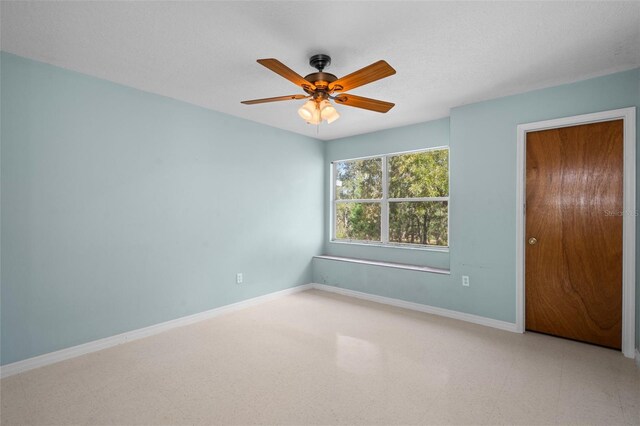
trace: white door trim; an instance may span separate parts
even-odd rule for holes
[[[517,125],[517,140],[516,239],[516,330],[521,333],[525,330],[525,212],[525,148],[527,132],[548,129],[572,126],[582,124],[623,119],[624,125],[624,154],[623,213],[623,285],[622,330],[622,351],[625,357],[634,358],[635,346],[635,274],[636,170],[636,126],[635,122],[636,114],[636,107],[620,109],[536,122]]]

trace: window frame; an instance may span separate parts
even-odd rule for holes
[[[441,251],[448,252],[450,245],[450,213],[451,209],[450,194],[450,146],[445,146],[434,147],[383,154],[358,157],[331,161],[330,166],[330,229],[329,242],[341,244],[375,246],[418,250]],[[389,158],[402,155],[429,152],[439,150],[448,150],[447,177],[449,185],[449,195],[445,197],[390,198],[388,196],[388,166]],[[389,242],[389,202],[428,202],[431,201],[447,201],[447,246]],[[336,163],[360,160],[374,159],[381,158],[382,178],[382,197],[378,199],[336,199],[335,181],[337,176]],[[380,219],[381,223],[380,241],[376,241],[341,239],[336,238],[336,206],[340,203],[379,203],[381,207]]]

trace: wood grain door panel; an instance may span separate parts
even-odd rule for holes
[[[610,121],[527,133],[526,160],[526,238],[536,237],[537,241],[533,246],[526,242],[525,267],[526,329],[621,349],[622,289],[622,225],[623,195],[623,120]]]

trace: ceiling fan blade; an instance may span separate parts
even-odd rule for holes
[[[390,66],[386,61],[381,60],[370,65],[341,78],[329,84],[329,88],[338,92],[347,91],[352,89],[378,80],[392,75],[396,73],[395,69]]]
[[[258,59],[257,62],[276,73],[287,79],[300,87],[307,88],[311,90],[315,90],[316,89],[315,85],[306,80],[301,76],[276,59],[272,58],[268,58],[266,59]]]
[[[373,99],[349,94],[340,94],[334,98],[335,102],[339,104],[359,108],[365,109],[382,113],[388,112],[396,104],[392,103]]]
[[[244,101],[240,102],[243,104],[250,105],[264,103],[279,101],[304,99],[310,96],[307,95],[298,94],[296,95],[292,95],[276,97],[268,98],[257,99]]]

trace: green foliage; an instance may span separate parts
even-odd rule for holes
[[[389,198],[447,197],[449,195],[448,150],[444,149],[410,154],[406,154],[390,157],[388,161],[389,169]],[[425,202],[391,202],[389,206],[389,242],[429,245],[448,245],[448,203],[440,201],[427,201]]]
[[[389,169],[389,198],[443,197],[447,197],[449,193],[448,158],[448,150],[444,149],[410,154],[406,154],[390,157],[388,161]]]
[[[367,241],[380,241],[380,227],[381,212],[380,203],[339,203],[336,207],[336,237],[339,239],[345,239]]]
[[[389,242],[402,243],[445,246],[448,245],[448,202],[434,201],[429,201],[425,202],[390,202],[389,209]]]
[[[423,152],[398,155],[388,158],[388,195],[390,199],[401,198],[449,197],[448,149]],[[448,246],[448,201],[389,201],[389,241],[397,243]],[[382,157],[362,160],[347,161],[336,163],[336,196],[337,200],[362,199],[374,200],[382,198]],[[381,225],[381,204],[377,202],[365,203],[354,203],[345,202],[336,204],[336,238],[341,239],[372,241],[380,241]]]
[[[337,199],[378,199],[382,197],[382,158],[371,158],[373,159],[356,160],[336,163],[336,195]]]

